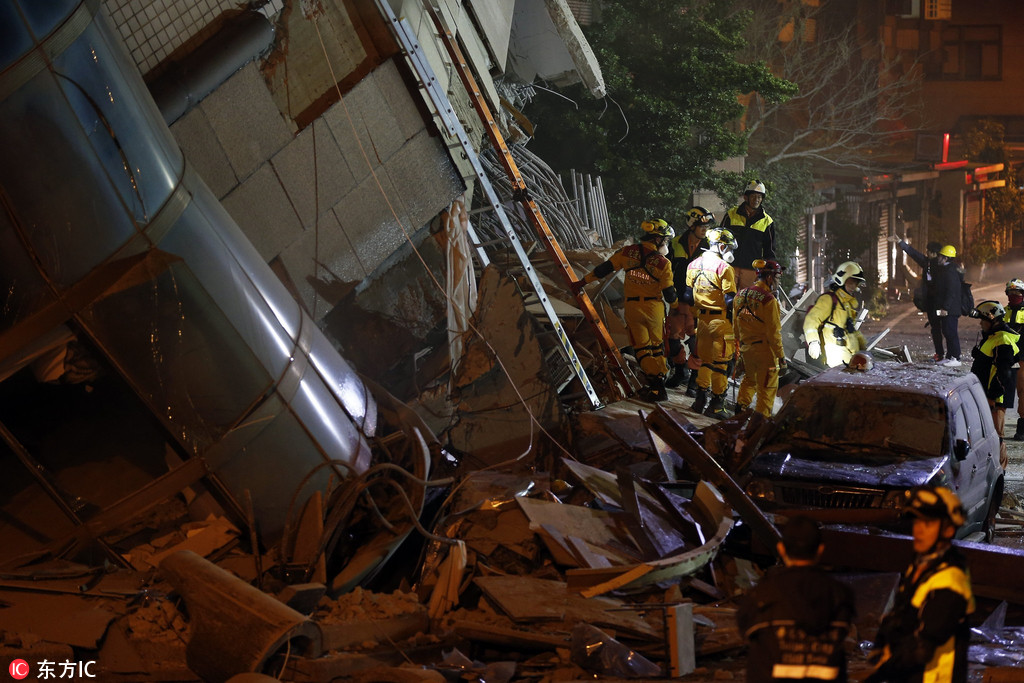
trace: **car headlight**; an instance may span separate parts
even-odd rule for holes
[[[763,480],[751,480],[746,487],[746,492],[749,497],[773,502],[775,499],[774,490],[770,483]]]

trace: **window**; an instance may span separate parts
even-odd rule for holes
[[[999,80],[1001,76],[1001,26],[948,26],[942,30],[938,48],[927,70],[927,77],[932,80]]]

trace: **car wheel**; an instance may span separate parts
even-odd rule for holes
[[[984,521],[982,530],[984,534],[984,541],[991,544],[995,539],[995,534],[996,520],[1002,501],[1004,485],[1004,481],[1001,477],[994,487],[993,494],[990,500],[989,508]]]

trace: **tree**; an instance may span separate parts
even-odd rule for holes
[[[1005,180],[1005,187],[986,190],[984,212],[966,249],[973,263],[983,264],[1005,254],[1011,243],[1011,231],[1024,223],[1024,195],[1019,188],[1022,182],[1019,169],[1012,165],[1009,151],[1004,140],[1005,130],[1002,124],[991,120],[981,120],[964,133],[964,151],[968,159],[984,164],[1004,164],[1003,176]]]
[[[736,187],[728,176],[712,170],[714,162],[745,153],[747,137],[736,124],[745,111],[738,97],[756,91],[760,100],[774,104],[795,92],[793,85],[774,76],[762,61],[739,62],[736,57],[744,46],[744,31],[752,18],[749,12],[735,12],[734,0],[615,0],[602,4],[602,22],[587,29],[587,37],[600,60],[609,94],[603,101],[594,102],[579,85],[562,91],[563,98],[540,91],[527,112],[537,124],[533,148],[556,169],[589,169],[603,178],[613,229],[617,235],[634,234],[641,220],[655,215],[680,223],[695,189],[713,189],[723,197],[735,195]]]
[[[750,151],[759,165],[768,168],[782,161],[801,161],[816,165],[852,167],[867,173],[886,168],[878,152],[891,149],[900,140],[909,142],[914,138],[906,123],[920,108],[919,96],[922,70],[916,60],[904,61],[897,50],[892,58],[882,51],[876,39],[859,36],[864,26],[856,14],[856,3],[823,3],[817,7],[799,2],[787,3],[776,0],[743,0],[748,8],[754,10],[759,19],[748,31],[748,55],[769,55],[769,65],[778,76],[798,85],[798,93],[783,101],[773,101],[754,95],[746,121],[750,138]]]

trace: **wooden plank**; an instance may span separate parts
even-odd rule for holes
[[[570,635],[548,635],[534,630],[528,631],[479,622],[455,619],[451,622],[453,628],[458,635],[473,641],[519,649],[546,650],[569,647],[571,643]]]
[[[764,514],[714,458],[703,449],[700,445],[676,420],[664,407],[659,405],[648,418],[648,423],[654,431],[696,468],[703,477],[719,489],[726,500],[750,526],[755,535],[772,548],[781,538],[780,533]]]
[[[580,621],[598,626],[606,626],[641,637],[661,637],[661,623],[656,626],[630,611],[619,611],[624,606],[622,601],[606,598],[585,598],[576,593],[568,591],[566,583],[520,576],[492,576],[488,577],[477,577],[474,581],[497,606],[514,621],[526,622],[562,619],[572,621]]]

